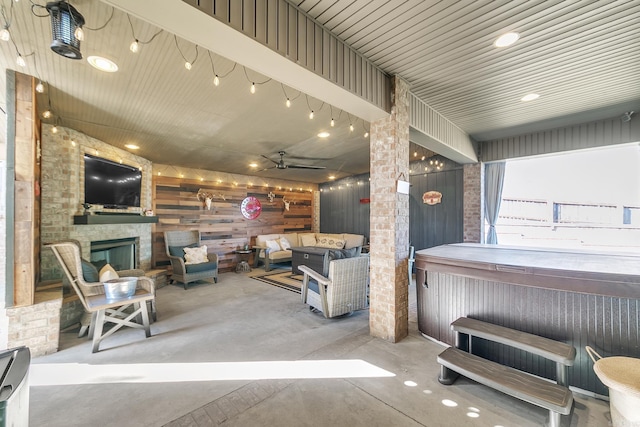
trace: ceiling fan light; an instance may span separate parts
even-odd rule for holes
[[[85,23],[84,17],[72,6],[64,1],[59,1],[55,2],[50,2],[45,5],[48,11],[51,19],[52,37],[51,49],[59,55],[72,59],[81,59],[82,55],[80,51],[80,43],[84,35],[81,28]]]

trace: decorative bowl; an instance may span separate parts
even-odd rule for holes
[[[135,293],[137,281],[138,279],[135,277],[122,277],[110,280],[103,282],[105,293],[107,299],[112,300],[126,298],[133,296]]]

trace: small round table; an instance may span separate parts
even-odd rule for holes
[[[250,272],[251,268],[248,262],[249,261],[252,250],[237,250],[233,252],[238,255],[240,259],[236,266],[235,273],[243,273]]]

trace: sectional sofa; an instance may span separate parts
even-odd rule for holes
[[[291,247],[315,247],[331,249],[348,249],[362,247],[365,243],[365,236],[363,235],[344,233],[339,234],[319,233],[307,233],[293,233],[257,235],[254,248],[256,251],[254,261],[254,267],[258,267],[259,262],[263,262],[265,267],[265,271],[270,271],[272,263],[277,263],[290,262],[292,259]]]

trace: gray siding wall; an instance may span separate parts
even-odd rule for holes
[[[462,167],[450,170],[424,175],[411,176],[410,203],[410,242],[417,250],[448,243],[463,242],[463,172]],[[370,203],[360,203],[360,199],[370,198],[368,175],[358,177],[347,186],[338,182],[332,184],[334,190],[328,190],[329,183],[320,186],[325,190],[320,193],[320,231],[324,233],[346,233],[363,234],[369,238],[370,215]],[[422,201],[422,194],[430,189],[443,193],[442,203],[434,206],[425,205]],[[357,184],[358,178],[362,184]]]
[[[640,142],[640,119],[637,115],[632,120],[624,123],[619,117],[572,126],[565,127],[483,142],[480,143],[480,157],[482,161],[486,162],[530,156],[606,146],[625,143]]]

